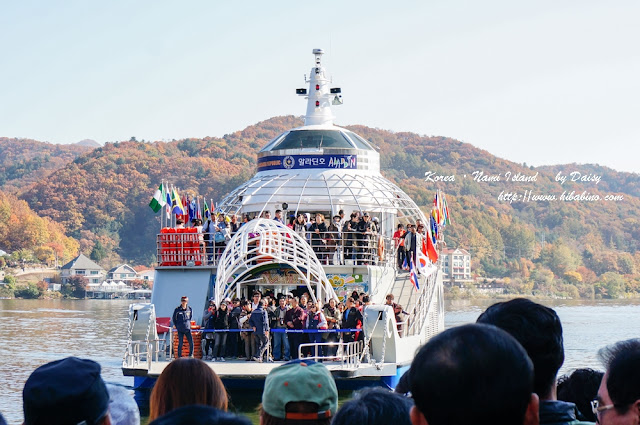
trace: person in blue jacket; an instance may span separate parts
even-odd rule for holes
[[[253,338],[255,338],[255,351],[253,361],[263,362],[263,357],[268,347],[269,341],[269,330],[270,332],[268,316],[266,309],[267,300],[261,299],[258,303],[257,308],[253,310],[249,319],[249,324],[253,329]]]
[[[172,318],[172,324],[177,328],[179,344],[178,345],[177,358],[181,357],[184,337],[186,337],[189,344],[189,357],[193,357],[194,345],[191,332],[192,308],[188,304],[188,296],[181,296],[181,303],[174,311]]]

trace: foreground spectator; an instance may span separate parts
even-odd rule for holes
[[[383,388],[376,387],[374,388],[367,388],[356,393],[352,399],[344,403],[338,411],[332,422],[332,425],[411,425],[409,413],[413,404],[411,399]]]
[[[140,414],[139,409],[131,391],[119,385],[107,384],[107,389],[110,397],[109,404],[109,411],[112,425],[140,425]]]
[[[533,366],[522,346],[507,333],[493,326],[472,324],[449,329],[439,334],[423,345],[414,359],[409,372],[410,387],[415,406],[411,408],[411,421],[413,425],[536,425],[538,421],[538,396],[533,393]]]
[[[222,411],[213,407],[198,405],[191,405],[176,409],[152,421],[149,425],[240,425],[251,425],[251,423],[247,418]]]
[[[337,409],[338,394],[335,382],[331,374],[324,365],[308,360],[294,360],[272,370],[266,378],[262,398],[262,405],[260,411],[260,425],[287,425],[294,424],[317,425],[329,425]]]
[[[23,391],[23,409],[25,425],[60,425],[86,423],[88,425],[108,425],[112,424],[109,412],[109,394],[105,384],[100,375],[100,365],[92,360],[69,357],[64,359],[51,362],[37,368],[26,381]]]
[[[559,378],[557,386],[557,399],[563,401],[574,403],[578,409],[578,418],[585,421],[596,422],[596,415],[592,412],[591,401],[596,398],[598,389],[602,380],[604,372],[594,370],[587,368],[578,369],[569,375],[565,375]]]
[[[602,425],[637,425],[640,421],[640,339],[633,339],[620,342],[600,350],[599,355],[606,368],[597,396],[592,405],[594,412],[597,416],[598,423]]]
[[[195,404],[214,407],[226,411],[228,404],[228,398],[226,390],[220,379],[208,365],[199,359],[191,358],[183,358],[175,360],[168,364],[159,377],[152,391],[150,398],[150,407],[149,422],[179,407]]]
[[[558,316],[554,310],[523,298],[518,298],[505,302],[497,303],[491,306],[478,318],[477,322],[496,326],[506,331],[511,335],[523,346],[534,365],[534,390],[540,399],[540,425],[553,424],[578,423],[576,406],[572,403],[557,400],[555,388],[557,374],[564,361],[564,355],[562,325]]]

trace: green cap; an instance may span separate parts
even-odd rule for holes
[[[266,378],[262,399],[262,406],[265,412],[276,418],[298,420],[315,420],[333,416],[337,411],[338,393],[335,382],[330,372],[323,364],[308,360],[295,360],[273,369]],[[318,404],[318,412],[310,413],[300,413],[286,412],[286,405],[291,402],[310,402]]]

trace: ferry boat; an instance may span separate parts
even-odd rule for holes
[[[354,291],[367,293],[372,303],[364,309],[362,325],[363,340],[338,344],[337,357],[318,357],[332,373],[339,388],[348,389],[377,385],[393,388],[409,366],[418,347],[444,328],[442,274],[439,267],[431,264],[419,274],[406,271],[397,264],[396,249],[392,236],[398,224],[429,223],[429,219],[408,195],[380,174],[380,155],[374,146],[358,134],[333,124],[332,106],[342,104],[341,89],[333,86],[322,63],[323,49],[313,49],[314,63],[306,80],[309,88],[296,90],[297,95],[308,98],[304,126],[286,131],[273,139],[259,151],[255,176],[228,194],[217,207],[222,214],[256,217],[240,227],[230,240],[213,247],[213,252],[203,254],[189,229],[157,234],[158,258],[150,304],[133,304],[130,308],[128,340],[122,366],[124,375],[134,376],[136,388],[150,387],[175,355],[175,335],[168,322],[182,295],[188,295],[196,324],[200,324],[210,298],[218,304],[228,297],[250,298],[253,290],[271,290],[275,293],[307,292],[314,301],[326,302],[331,298],[343,299]],[[320,249],[304,235],[273,219],[261,218],[265,211],[283,210],[285,217],[321,213],[330,219],[343,209],[347,219],[352,211],[365,212],[378,223],[378,232],[365,236],[338,232],[335,245]],[[229,361],[208,363],[229,387],[261,388],[268,373],[282,363]],[[387,294],[392,294],[407,314],[401,324],[397,322],[392,308],[384,303]],[[194,338],[197,357],[201,357],[198,338]]]

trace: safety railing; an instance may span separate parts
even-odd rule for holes
[[[166,348],[166,341],[160,339],[155,340],[133,341],[128,342],[123,362],[123,367],[128,368],[138,368],[145,365],[148,370],[151,366],[152,361],[158,361],[164,359]]]
[[[321,263],[325,265],[375,265],[394,264],[396,255],[395,245],[392,238],[373,233],[373,234],[354,231],[347,232],[335,231],[316,232],[305,231],[298,232],[309,244]],[[163,228],[156,238],[156,253],[159,267],[217,267],[219,259],[233,235],[225,232],[199,233],[196,227],[190,228]]]
[[[298,358],[305,358],[319,362],[334,361],[339,361],[342,368],[359,368],[361,356],[364,346],[363,341],[353,341],[351,342],[317,342],[300,344],[298,351]],[[335,355],[325,354],[323,347],[330,348],[337,348],[337,352]],[[304,357],[302,353],[308,349],[311,351],[311,355]]]

